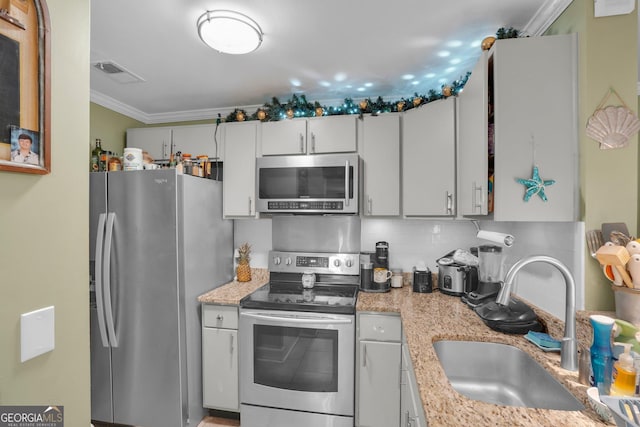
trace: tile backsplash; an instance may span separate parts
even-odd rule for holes
[[[389,263],[391,268],[399,268],[406,272],[422,261],[433,271],[437,272],[436,260],[449,252],[458,248],[468,249],[488,242],[476,238],[476,226],[469,220],[395,219],[374,219],[362,218],[360,222],[360,251],[374,251],[377,240],[389,242]],[[584,223],[576,222],[551,223],[547,222],[505,222],[479,221],[479,229],[507,233],[516,236],[513,247],[503,249],[505,257],[505,272],[520,258],[530,255],[547,255],[557,258],[566,265],[573,274],[576,282],[576,309],[584,309]],[[564,320],[565,285],[561,273],[554,267],[540,263],[527,266],[520,272],[514,289],[517,294]],[[255,268],[268,268],[268,252],[273,248],[272,219],[234,220],[235,247],[247,240],[253,246],[251,266]]]

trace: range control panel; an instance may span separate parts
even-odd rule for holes
[[[269,270],[272,272],[304,273],[305,271],[323,274],[334,274],[355,275],[359,275],[359,254],[347,253],[317,253],[295,252],[271,251],[269,257]]]

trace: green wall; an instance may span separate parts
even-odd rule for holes
[[[90,2],[86,0],[47,0],[51,23],[51,173],[43,176],[0,171],[0,343],[0,405],[26,404],[33,405],[64,405],[65,426],[90,426],[90,409],[88,247],[88,188],[89,88]],[[20,363],[20,314],[50,306],[55,306],[55,350]]]
[[[635,136],[625,149],[601,150],[597,142],[587,137],[585,131],[588,118],[592,115],[610,88],[614,88],[628,107],[637,112],[637,35],[638,27],[636,11],[628,15],[594,18],[594,3],[589,1],[574,1],[547,32],[553,34],[578,32],[579,36],[579,99],[580,173],[582,211],[586,229],[599,229],[604,222],[626,222],[631,233],[636,234],[638,218],[638,140]],[[585,307],[592,310],[614,310],[613,294],[608,280],[604,278],[600,265],[585,251]],[[620,105],[613,95],[605,105]]]
[[[122,155],[123,153],[126,141],[126,129],[136,127],[144,127],[143,123],[94,103],[90,103],[90,137],[88,141],[92,149],[95,145],[95,141],[97,138],[101,139],[102,148]],[[87,161],[87,168],[89,168],[89,158]]]

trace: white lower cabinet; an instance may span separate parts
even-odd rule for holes
[[[203,304],[202,309],[202,342],[203,406],[208,408],[235,412],[239,412],[238,367],[238,335],[238,308],[234,306],[215,305]]]
[[[401,321],[399,316],[375,314],[358,313],[358,343],[356,353],[356,419],[355,426],[360,427],[399,427],[400,419],[401,345]]]
[[[406,339],[403,333],[402,348],[402,371],[401,394],[401,400],[400,404],[401,418],[400,427],[427,427],[428,424],[424,412],[423,406],[416,379]]]

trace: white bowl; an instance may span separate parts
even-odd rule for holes
[[[591,407],[598,415],[604,422],[611,424],[615,424],[613,417],[608,407],[600,401],[599,394],[597,387],[591,387],[587,390],[588,400]]]

